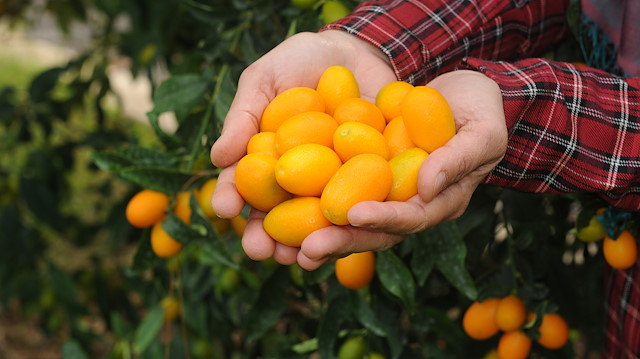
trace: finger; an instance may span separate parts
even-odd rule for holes
[[[261,70],[260,64],[254,64],[245,70],[238,81],[238,89],[226,116],[221,134],[212,147],[210,152],[211,162],[217,167],[226,167],[239,160],[246,152],[246,146],[250,138],[259,131],[260,118],[264,109],[275,95],[273,88],[273,80],[265,77],[267,72]]]
[[[230,219],[240,214],[245,204],[244,200],[238,192],[236,187],[234,178],[236,165],[222,169],[211,198],[211,205],[215,213],[220,217]]]
[[[418,232],[432,227],[441,222],[454,219],[462,215],[468,204],[472,194],[476,186],[471,179],[466,178],[453,184],[428,203],[420,200],[419,196],[415,196],[404,202],[397,202],[393,201],[385,202],[366,201],[354,205],[348,213],[349,222],[358,227],[370,230],[405,234]]]
[[[291,265],[296,263],[297,259],[298,253],[300,249],[298,248],[287,246],[277,242],[275,242],[275,249],[273,254],[273,258],[279,263],[283,265]]]
[[[383,202],[371,201],[366,201],[358,203],[351,208],[348,213],[348,220],[353,226],[375,230],[397,233],[414,233],[428,228],[431,221],[431,215],[427,211],[428,207],[417,195],[404,202],[396,201],[387,201]]]
[[[265,260],[273,256],[275,251],[275,241],[264,231],[262,223],[266,213],[253,209],[251,209],[247,224],[242,239],[242,246],[247,256],[252,259],[258,261]]]
[[[459,132],[444,145],[431,153],[425,160],[420,168],[418,178],[418,192],[423,202],[430,202],[446,188],[466,177],[472,175],[474,180],[480,182],[485,175],[500,161],[502,154],[500,140],[493,131],[480,124],[469,124],[462,127]]]
[[[375,250],[382,250],[387,249],[404,239],[404,235],[392,234],[366,229],[349,226],[331,226],[312,232],[303,242],[297,258],[298,264],[303,268],[307,270],[312,270],[327,262],[347,255],[351,253]]]

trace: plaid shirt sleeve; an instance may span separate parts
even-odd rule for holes
[[[640,88],[637,79],[621,79],[600,71],[534,58],[566,35],[568,30],[565,14],[569,1],[480,0],[476,1],[408,0],[365,1],[345,18],[324,28],[347,31],[379,47],[388,55],[398,78],[414,84],[423,84],[441,73],[463,67],[480,70],[497,82],[502,90],[510,138],[506,156],[488,177],[486,183],[531,192],[562,193],[591,192],[599,194],[610,203],[622,209],[640,210],[640,139],[638,119]]]
[[[468,58],[465,63],[467,67],[482,72],[498,83],[502,92],[509,135],[508,147],[505,157],[486,179],[487,183],[529,192],[562,193],[590,192],[597,193],[615,207],[628,210],[640,210],[640,78],[620,78],[601,71],[543,59],[528,59],[513,63],[497,62]]]
[[[464,57],[470,56],[490,60],[509,60],[541,54],[551,44],[566,36],[569,30],[565,20],[565,13],[570,0],[545,1],[539,0],[492,0],[462,1],[427,0],[383,0],[363,2],[348,16],[320,30],[337,29],[351,33],[377,46],[388,55],[398,79],[414,84],[424,84],[437,75],[454,69]]]

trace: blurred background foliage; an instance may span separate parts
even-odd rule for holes
[[[74,54],[58,65],[39,65],[38,58],[11,58],[8,51],[0,57],[0,331],[13,334],[0,337],[0,357],[129,358],[331,358],[348,338],[363,337],[367,352],[378,352],[388,358],[479,358],[496,346],[497,338],[479,342],[466,337],[461,328],[461,315],[473,300],[506,295],[516,290],[531,311],[559,310],[572,327],[571,344],[555,352],[533,345],[540,358],[596,357],[603,340],[602,258],[598,245],[576,241],[572,229],[585,223],[602,203],[588,196],[533,195],[481,186],[459,220],[408,237],[400,246],[378,254],[376,278],[368,288],[357,291],[346,290],[335,280],[331,263],[312,273],[270,261],[254,262],[243,255],[237,230],[214,231],[193,201],[192,227],[169,221],[170,232],[186,245],[180,255],[170,260],[158,259],[150,250],[148,229],[131,228],[125,217],[126,202],[141,188],[152,188],[173,195],[181,191],[194,189],[219,172],[208,161],[208,150],[218,134],[242,70],[288,36],[301,31],[315,31],[326,21],[322,11],[325,1],[254,0],[96,0],[0,0],[0,19],[7,33],[30,31],[46,16],[64,39],[73,40],[75,31],[82,32],[82,42],[66,42]],[[133,77],[150,83],[150,106],[141,122],[123,109],[129,94],[114,87],[114,69],[123,69]],[[160,303],[167,296],[179,298],[180,316],[173,321],[162,320],[167,308]],[[22,343],[15,332],[25,323],[45,339],[34,344]],[[556,53],[575,58],[575,46],[567,42]],[[344,7],[352,9],[359,1],[343,1]]]

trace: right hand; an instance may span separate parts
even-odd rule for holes
[[[238,215],[244,206],[245,202],[236,189],[234,179],[235,165],[246,153],[246,146],[250,138],[259,131],[260,118],[264,109],[276,95],[290,88],[301,86],[315,88],[323,72],[330,66],[339,65],[346,67],[353,73],[359,84],[361,97],[373,102],[378,91],[386,84],[397,79],[386,55],[379,49],[353,35],[338,30],[329,30],[318,33],[301,33],[290,37],[247,68],[240,77],[237,92],[226,117],[221,135],[211,148],[211,161],[217,167],[222,168],[212,199],[212,207],[221,218],[231,218]],[[253,260],[263,260],[273,256],[275,260],[283,264],[295,264],[299,248],[288,247],[280,244],[271,239],[261,226],[265,213],[252,208],[242,241],[245,252]]]

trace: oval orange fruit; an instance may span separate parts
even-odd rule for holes
[[[453,114],[445,98],[436,90],[430,87],[424,86],[416,86],[407,93],[402,102],[401,107],[402,118],[408,133],[413,142],[419,147],[430,153],[442,146],[455,135],[456,129]]]
[[[373,279],[375,272],[375,253],[372,251],[364,251],[366,252],[353,253],[345,257],[336,260],[335,265],[335,272],[337,280],[345,287],[351,289],[360,289],[366,287]]]
[[[257,153],[261,153],[271,155],[277,158],[279,155],[276,149],[276,136],[274,132],[267,131],[265,132],[260,132],[252,136],[249,141],[247,145],[247,154]]]
[[[463,329],[468,336],[476,340],[482,340],[487,339],[498,333],[499,329],[495,320],[495,314],[498,306],[499,300],[498,298],[490,298],[481,302],[477,301],[471,304],[463,316]]]
[[[341,124],[352,121],[363,123],[375,128],[378,132],[382,133],[386,125],[386,121],[380,109],[374,104],[362,98],[348,98],[339,103],[334,112],[333,116],[337,123]]]
[[[334,224],[345,225],[349,224],[347,213],[352,206],[362,201],[383,201],[390,191],[393,180],[393,173],[387,160],[377,154],[360,154],[345,162],[329,181],[323,191],[321,197],[321,207],[326,218]]]
[[[293,194],[301,196],[320,196],[324,188],[331,178],[341,166],[342,162],[336,153],[331,149],[323,145],[312,143],[297,146],[284,153],[278,160],[275,167],[275,176],[278,183],[283,189]]]
[[[338,126],[338,124],[332,116],[322,112],[305,112],[294,116],[284,122],[277,130],[275,136],[275,147],[280,156],[290,149],[298,145],[310,143],[314,143],[326,146],[333,149],[333,135]]]
[[[497,349],[499,359],[525,359],[528,357],[531,350],[532,340],[524,332],[518,331],[512,331],[508,332],[505,332],[500,338]]]
[[[268,212],[264,219],[263,224],[265,231],[275,240],[285,245],[293,247],[300,247],[304,239],[314,231],[332,225],[323,215],[320,205],[320,199],[316,197],[297,197],[281,203]]]
[[[627,230],[623,230],[616,240],[612,239],[606,234],[603,245],[603,253],[606,261],[612,268],[621,269],[621,270],[629,268],[635,264],[637,260],[637,246],[634,236]]]
[[[527,316],[527,312],[523,301],[519,297],[512,295],[500,299],[496,312],[495,319],[499,329],[506,332],[519,329],[525,322]]]
[[[536,341],[542,346],[549,349],[558,349],[564,346],[568,340],[569,336],[569,328],[565,320],[557,313],[547,313],[543,315],[541,323],[538,330],[541,336]]]
[[[157,222],[152,228],[150,237],[151,245],[153,251],[158,257],[165,258],[169,258],[174,256],[178,254],[182,249],[183,245],[167,234],[166,232],[162,227],[162,222]]]
[[[393,182],[391,190],[386,199],[388,201],[405,201],[418,193],[418,172],[424,160],[428,157],[428,153],[422,149],[416,147],[407,150],[397,155],[389,161],[393,174]]]
[[[389,158],[389,150],[384,136],[374,128],[366,124],[358,122],[346,122],[338,126],[333,136],[333,143],[335,151],[343,162],[347,161],[358,154],[371,153],[376,154],[388,160]]]
[[[393,119],[388,123],[383,132],[383,134],[390,152],[390,159],[407,149],[415,147],[415,145],[411,139],[407,131],[401,116],[400,116]]]
[[[281,124],[289,118],[299,113],[310,111],[314,111],[325,112],[325,105],[323,97],[314,89],[305,87],[294,87],[279,94],[266,106],[261,117],[260,126],[260,132],[275,132]]]
[[[359,86],[352,72],[347,67],[335,65],[328,68],[322,74],[316,87],[317,92],[323,97],[326,107],[325,112],[332,116],[339,103],[348,98],[359,98],[360,96]]]
[[[405,96],[414,86],[405,81],[395,81],[387,84],[380,89],[377,94],[375,99],[375,103],[382,112],[387,123],[393,119],[401,115],[401,107],[400,105]]]
[[[134,195],[127,204],[125,214],[128,221],[132,226],[139,228],[147,228],[162,220],[166,214],[166,210],[169,205],[170,201],[169,197],[164,193],[148,189],[143,189]]]
[[[267,212],[278,204],[292,197],[292,195],[283,189],[277,182],[275,175],[275,167],[278,160],[272,156],[265,154],[255,153],[246,155],[238,162],[235,172],[235,183],[238,191],[245,201],[255,208],[261,211]]]

